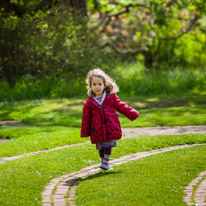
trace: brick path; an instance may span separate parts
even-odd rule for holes
[[[84,180],[89,176],[93,175],[100,172],[99,165],[93,165],[82,169],[76,172],[64,175],[59,178],[52,180],[48,186],[46,186],[45,190],[42,194],[43,206],[52,206],[75,205],[74,199],[75,195],[76,188],[80,182]],[[171,135],[186,134],[206,134],[206,126],[202,125],[203,126],[184,126],[162,127],[157,127],[135,128],[122,128],[124,138],[130,137],[147,136]],[[190,185],[185,188],[185,194],[184,201],[189,205],[196,205],[192,202],[196,202],[198,206],[206,206],[205,198],[206,194],[206,171],[201,173],[196,179],[192,181]],[[112,165],[118,165],[142,158],[148,156],[154,155],[160,153],[190,147],[197,146],[200,144],[195,144],[193,145],[189,145],[177,146],[155,150],[147,152],[143,152],[129,155],[110,161]],[[69,145],[61,147],[54,148],[49,150],[43,150],[11,157],[0,158],[0,164],[5,162],[10,161],[21,158],[27,156],[34,155],[39,153],[52,151],[69,147],[74,146],[85,144],[84,142],[79,144]],[[0,127],[13,126],[29,126],[16,121],[5,121],[0,123]],[[0,139],[0,143],[6,141],[4,138],[4,140]],[[193,187],[197,186],[197,188],[194,192]]]
[[[0,158],[0,164],[4,163],[5,162],[12,161],[20,158],[29,156],[41,153],[53,151],[66,148],[80,145],[84,144],[86,143],[77,143],[79,144],[65,145],[67,146],[58,147],[47,150],[43,150],[29,153],[22,154],[17,156],[8,157]]]
[[[168,135],[187,134],[202,134],[200,133],[206,134],[206,125],[201,125],[203,126],[183,126],[163,127],[154,127],[134,128],[122,128],[123,138],[137,137],[140,136],[151,136]],[[52,151],[69,147],[79,145],[81,144],[75,144],[73,145],[69,145],[61,147],[57,147],[49,150],[44,150],[28,153],[16,156],[10,157],[0,158],[0,164],[5,162],[14,160],[27,156],[34,155],[39,153]],[[16,122],[15,120],[15,124],[17,124],[20,126],[19,122]],[[12,122],[12,121],[10,123],[14,124]],[[5,123],[8,124],[8,123],[9,122]]]
[[[80,170],[76,172],[67,174],[60,177],[52,180],[45,188],[45,190],[42,194],[42,206],[64,206],[68,205],[75,206],[75,202],[73,200],[75,197],[76,189],[78,185],[81,181],[86,180],[90,176],[95,174],[101,172],[101,169],[99,169],[99,164],[89,166]],[[157,154],[174,150],[182,149],[206,144],[195,144],[191,145],[185,145],[163,148],[158,150],[154,150],[147,152],[141,152],[121,157],[110,161],[110,165],[113,166],[118,165],[143,158],[149,156]],[[195,194],[195,200],[198,204],[200,206],[206,205],[204,200],[206,193],[206,179],[200,185],[197,190]],[[191,203],[191,197],[193,186],[193,184],[185,188],[186,195],[183,200],[189,205],[193,204]],[[202,174],[200,180],[203,176]]]
[[[184,201],[189,205],[194,205],[193,201],[194,202],[199,206],[206,206],[205,195],[206,197],[206,178],[205,180],[206,175],[206,171],[202,172],[201,172],[196,179],[195,179],[185,188],[185,192],[186,194],[184,198]],[[196,187],[198,188],[194,191],[193,188]]]

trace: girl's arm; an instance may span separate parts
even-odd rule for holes
[[[125,103],[120,101],[119,96],[118,98],[117,94],[114,94],[115,102],[114,106],[117,111],[125,116],[132,121],[136,119],[139,115],[139,112],[137,111],[131,107],[130,107]]]
[[[84,103],[83,110],[82,120],[81,131],[81,137],[86,137],[90,136],[91,130],[91,111],[89,105],[88,107],[88,103]]]

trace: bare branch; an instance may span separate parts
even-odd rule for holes
[[[105,48],[109,46],[110,48],[114,49],[117,53],[122,54],[136,54],[141,53],[146,50],[142,48],[138,49],[119,49],[116,45],[111,42],[107,42],[103,44],[102,47],[103,48]]]
[[[102,32],[105,31],[107,25],[111,22],[112,18],[112,17],[119,18],[119,16],[123,14],[128,13],[130,12],[130,8],[133,7],[142,7],[146,8],[150,10],[150,7],[145,4],[138,3],[134,4],[131,4],[125,5],[115,1],[116,0],[111,0],[109,3],[111,4],[118,5],[122,6],[125,10],[118,13],[113,14],[109,14],[105,13],[107,15],[103,16],[101,12],[99,17],[100,21],[94,26],[90,29],[94,29],[97,28],[102,25],[103,29],[102,27]],[[96,2],[98,5],[98,1],[96,0],[93,1]],[[100,12],[102,11],[98,11]]]
[[[108,15],[109,18],[114,17],[118,18],[119,16],[125,13],[128,13],[129,11],[129,9],[127,7],[126,10],[115,14],[112,14]]]
[[[145,4],[138,3],[134,4],[131,3],[127,5],[125,5],[115,1],[116,0],[113,0],[109,2],[110,4],[119,5],[125,8],[136,7],[142,7],[146,8],[150,10],[150,7]]]

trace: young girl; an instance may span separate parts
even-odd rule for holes
[[[99,150],[99,154],[102,161],[100,168],[104,170],[108,170],[110,168],[108,164],[111,153],[112,147],[116,147],[116,140],[121,139],[122,133],[120,123],[117,115],[115,112],[115,110],[122,114],[132,121],[136,119],[140,115],[136,110],[124,103],[120,101],[116,93],[119,91],[118,86],[114,82],[105,72],[100,69],[94,69],[88,73],[86,82],[87,82],[88,95],[89,97],[84,104],[83,111],[81,133],[81,137],[86,137],[90,136],[92,144],[96,144],[96,149]]]

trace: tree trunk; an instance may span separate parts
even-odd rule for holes
[[[63,2],[66,6],[75,10],[80,10],[82,15],[85,16],[87,15],[87,11],[86,0],[63,0]]]
[[[10,5],[11,7],[10,3],[10,0],[1,0],[0,3],[0,8],[3,9],[4,9],[4,11],[8,13],[10,10]]]
[[[153,66],[153,56],[150,50],[146,51],[143,52],[144,58],[144,65],[148,68],[152,68]]]

